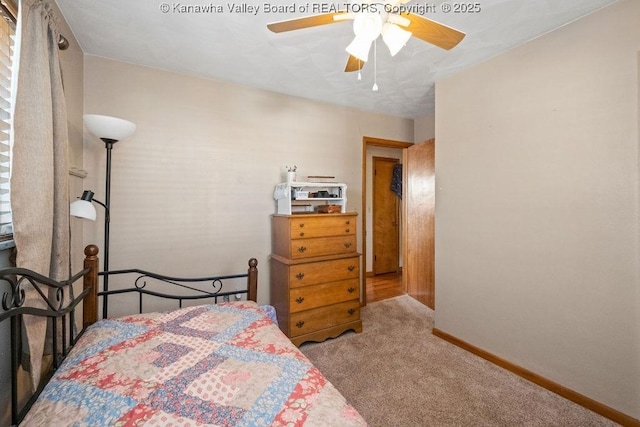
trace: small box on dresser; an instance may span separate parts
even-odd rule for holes
[[[271,303],[276,309],[281,330],[297,345],[307,341],[322,341],[328,338],[335,337],[348,330],[363,331],[360,316],[360,254],[356,252],[356,213],[337,213],[331,214],[272,215],[271,296]]]

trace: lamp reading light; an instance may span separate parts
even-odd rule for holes
[[[70,204],[70,214],[75,217],[87,219],[95,221],[97,216],[96,210],[92,203],[94,193],[89,190],[85,190],[79,200],[78,200]]]

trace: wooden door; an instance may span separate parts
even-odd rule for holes
[[[405,170],[404,195],[406,202],[406,219],[403,223],[405,239],[404,256],[404,276],[408,294],[429,307],[435,309],[434,253],[435,209],[435,140],[431,139],[423,143],[414,145],[405,150],[403,165]]]
[[[394,165],[400,163],[398,159],[379,157],[373,157],[373,180],[373,212],[372,216],[373,232],[373,271],[374,275],[397,272],[399,268],[399,208],[398,197],[391,190],[391,184]]]

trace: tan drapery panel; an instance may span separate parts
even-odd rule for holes
[[[68,183],[68,142],[67,115],[61,73],[57,40],[59,36],[55,19],[50,4],[42,0],[21,0],[17,30],[19,36],[17,82],[15,95],[11,191],[11,202],[13,214],[14,235],[17,251],[16,263],[18,267],[28,268],[57,280],[63,280],[69,277],[69,206]],[[31,375],[35,389],[39,379],[46,330],[46,320],[26,315],[24,322],[30,357]],[[32,290],[27,292],[26,305],[42,304],[36,292]]]

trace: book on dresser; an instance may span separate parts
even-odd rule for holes
[[[275,307],[280,327],[296,346],[308,341],[320,341],[335,337],[348,330],[363,331],[360,316],[360,255],[356,250],[356,213],[330,213],[326,214],[272,215],[271,294],[271,304]]]

